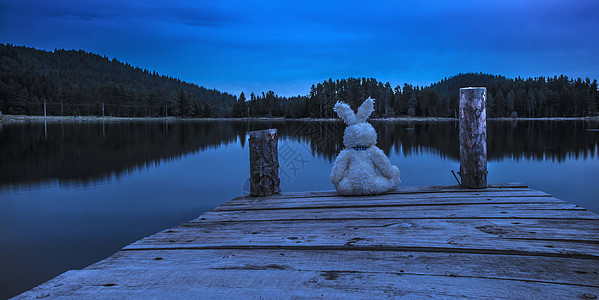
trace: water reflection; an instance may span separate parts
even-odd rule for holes
[[[277,127],[280,139],[297,141],[309,145],[313,155],[332,161],[342,147],[343,123],[334,121],[319,122],[291,121],[219,121],[139,122],[88,123],[36,123],[4,125],[0,131],[0,187],[37,183],[50,180],[57,180],[62,184],[88,184],[105,181],[112,177],[179,159],[183,155],[234,143],[245,145],[247,131]],[[599,140],[598,121],[488,121],[488,161],[499,161],[507,158],[561,161],[569,157],[596,157]],[[372,121],[378,135],[378,146],[388,154],[392,151],[408,156],[424,152],[429,152],[454,161],[459,161],[458,122],[419,122],[415,123]]]
[[[343,122],[266,121],[146,122],[139,121],[111,123],[46,123],[0,125],[0,212],[0,226],[3,230],[0,247],[0,299],[13,296],[52,278],[69,269],[81,269],[108,256],[138,239],[189,220],[247,191],[248,152],[245,148],[247,131],[277,127],[280,137],[279,152],[281,183],[283,192],[333,189],[328,177],[334,158],[342,147]],[[599,212],[597,177],[599,159],[587,159],[596,156],[599,133],[599,122],[570,121],[562,122],[536,121],[521,122],[489,121],[489,182],[519,181],[595,212]],[[379,138],[378,144],[401,169],[403,185],[449,185],[456,184],[449,170],[457,170],[459,164],[458,127],[457,122],[407,123],[374,121]],[[300,154],[301,161],[291,155]]]

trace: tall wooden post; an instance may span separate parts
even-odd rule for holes
[[[269,129],[267,130],[255,131],[249,132],[250,170],[250,195],[255,196],[266,196],[280,193],[279,163],[278,160],[277,129]]]
[[[46,100],[44,100],[44,117],[46,117],[47,116],[46,111]]]
[[[487,188],[487,148],[486,109],[485,104],[487,95],[485,87],[468,87],[460,89],[460,100],[459,104],[460,116],[459,122],[460,132],[460,173],[462,186],[466,188]]]

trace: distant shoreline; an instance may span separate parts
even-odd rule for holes
[[[203,118],[153,117],[115,117],[107,116],[103,117],[91,116],[49,116],[45,117],[41,116],[19,115],[0,115],[0,124],[28,123],[45,122],[121,122],[125,121],[130,122],[149,121],[153,122],[164,121],[170,122],[189,121],[305,121],[338,121],[341,119],[335,118],[294,118],[274,117],[270,118],[266,117],[248,118]],[[522,118],[488,118],[488,120],[499,121],[572,121],[576,120],[583,121],[599,121],[599,116],[593,117],[562,117]],[[377,122],[438,122],[457,121],[458,119],[454,118],[432,117],[394,117],[392,118],[372,118],[371,120]]]

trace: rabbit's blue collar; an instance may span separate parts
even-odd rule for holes
[[[355,146],[351,148],[355,150],[358,151],[364,151],[368,149],[370,147],[360,145],[359,146]]]

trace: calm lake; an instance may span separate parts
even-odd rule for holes
[[[0,299],[13,296],[52,278],[69,269],[79,269],[105,258],[138,239],[192,219],[224,202],[248,192],[249,157],[246,132],[276,127],[279,131],[279,159],[282,192],[334,189],[328,178],[335,156],[342,148],[343,122],[269,121],[183,121],[175,122],[151,121],[102,123],[35,123],[0,125]],[[519,182],[599,213],[599,121],[488,121],[488,182]],[[378,137],[378,145],[401,170],[402,185],[456,185],[451,170],[459,171],[458,123],[453,121],[402,123],[373,121]]]

